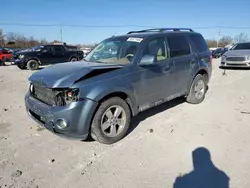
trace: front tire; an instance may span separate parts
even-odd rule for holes
[[[27,68],[30,70],[37,70],[39,68],[39,64],[38,61],[34,60],[29,60],[27,63]]]
[[[25,67],[27,66],[18,64],[17,67],[22,70],[25,70],[27,68]]]
[[[207,89],[207,83],[204,76],[199,74],[198,74],[193,81],[192,85],[191,85],[189,93],[186,99],[187,102],[193,104],[198,104],[202,102],[205,98],[205,96]]]
[[[101,104],[94,116],[91,127],[91,135],[93,139],[101,143],[108,144],[112,144],[122,139],[126,134],[130,125],[131,119],[131,113],[130,109],[128,105],[125,101],[118,97],[113,97],[101,103]]]

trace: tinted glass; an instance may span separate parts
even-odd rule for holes
[[[146,55],[153,55],[155,57],[155,61],[158,62],[162,60],[164,60],[168,58],[167,56],[166,45],[165,38],[156,38],[158,39],[153,39],[150,41],[148,43],[145,48],[143,52],[143,56]]]
[[[188,43],[185,37],[184,36],[180,36],[174,35],[172,36],[168,36],[168,43],[170,50],[170,55],[171,57],[175,57],[179,56],[186,55],[190,54],[190,48]]]
[[[199,53],[200,52],[204,52],[208,51],[208,47],[207,44],[204,39],[201,35],[191,35],[190,38],[192,42],[193,42],[195,46]],[[224,49],[218,49],[218,51],[222,51]]]
[[[49,52],[51,52],[52,51],[52,47],[50,46],[46,46],[43,48]]]
[[[250,49],[250,43],[240,43],[236,45],[231,49],[234,50],[239,50]]]
[[[57,52],[62,52],[63,50],[61,46],[54,46],[54,51]]]

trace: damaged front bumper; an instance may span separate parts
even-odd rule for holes
[[[96,108],[98,103],[89,99],[85,99],[81,101],[73,102],[65,106],[50,106],[44,103],[43,103],[31,96],[29,92],[25,95],[25,101],[26,109],[29,115],[33,119],[42,126],[54,133],[58,135],[67,137],[72,138],[80,139],[82,140],[86,139],[89,133],[90,124]],[[63,120],[64,124],[63,128],[59,126],[58,122],[62,122]]]

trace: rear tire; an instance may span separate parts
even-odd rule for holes
[[[77,58],[71,58],[71,60],[69,61],[73,62],[77,61]]]
[[[189,93],[186,99],[187,102],[191,104],[198,104],[202,102],[205,98],[205,96],[208,86],[207,88],[207,83],[204,76],[199,74],[198,74],[193,81],[191,86],[190,89]]]
[[[34,60],[29,60],[27,63],[27,68],[30,70],[37,70],[39,68],[39,64],[38,61]]]
[[[112,144],[119,141],[120,140],[126,135],[130,125],[131,119],[131,113],[130,109],[128,105],[125,101],[118,97],[113,97],[101,103],[101,104],[94,116],[91,127],[91,135],[93,139],[101,143],[108,144]]]

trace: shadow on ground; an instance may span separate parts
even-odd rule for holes
[[[211,159],[210,152],[205,148],[200,147],[202,148],[198,148],[192,152],[193,164],[193,168],[195,169],[189,173],[182,176],[177,177],[174,184],[173,188],[229,188],[229,182],[230,178],[222,171],[217,168],[213,163]]]
[[[136,116],[132,118],[132,120],[130,128],[126,136],[130,134],[141,122],[148,118],[164,111],[179,105],[185,102],[185,98],[181,97],[168,102],[164,103],[163,104],[152,108],[140,113]],[[91,138],[90,134],[84,141],[85,142],[90,142],[95,141]]]
[[[249,68],[247,67],[223,67],[219,66],[220,69],[223,70],[250,70],[250,66]]]
[[[177,106],[185,102],[185,98],[184,97],[180,97],[180,98],[175,99],[171,101],[164,103],[163,104],[152,108],[138,114],[137,116],[133,117],[130,129],[129,128],[128,134],[129,134],[143,121],[150,117],[167,110]]]

